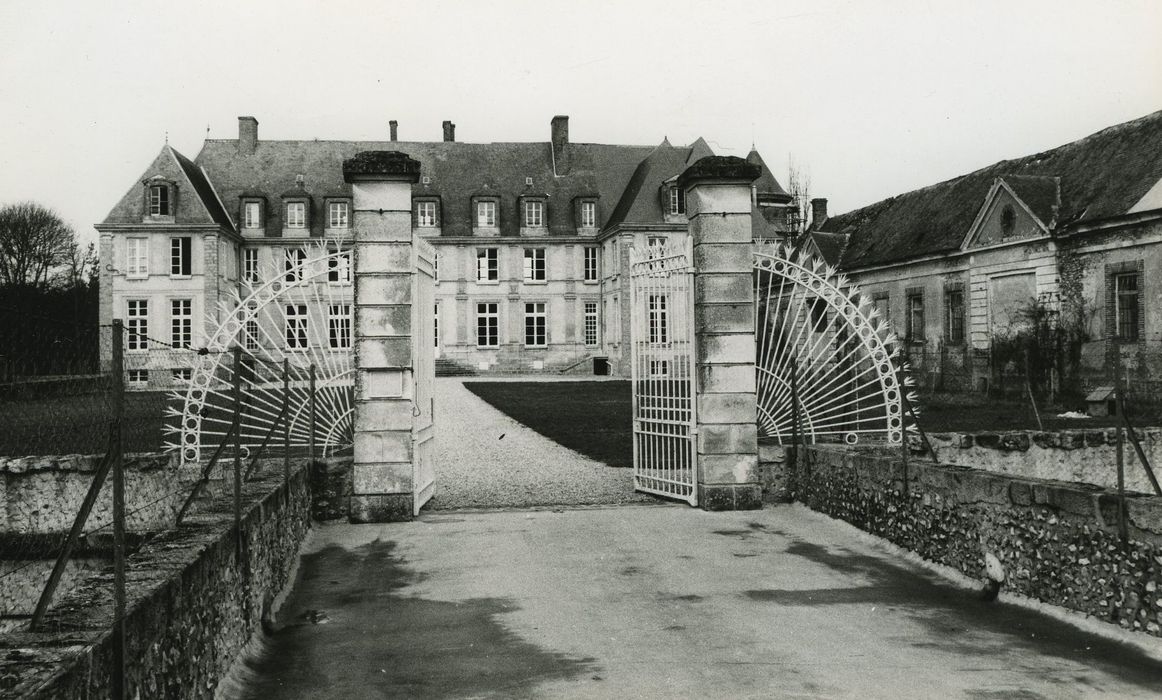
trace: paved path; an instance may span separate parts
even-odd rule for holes
[[[566,448],[508,417],[466,389],[459,378],[437,378],[435,386],[437,428],[435,464],[437,491],[428,509],[519,507],[553,505],[613,504],[632,502],[656,502],[654,498],[633,492],[631,469],[610,467]]]
[[[708,513],[682,506],[628,508],[429,514],[410,524],[321,527],[312,532],[302,565],[301,577],[260,657],[249,664],[245,697],[254,698],[911,698],[1007,698],[1152,697],[1162,690],[1162,664],[1139,651],[1085,633],[1040,614],[1010,605],[987,602],[877,548],[852,528],[795,505],[750,512]]]

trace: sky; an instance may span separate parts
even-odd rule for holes
[[[784,187],[791,161],[810,176],[810,195],[827,198],[833,215],[1007,159],[1055,147],[1111,125],[1162,109],[1162,3],[1154,0],[961,0],[572,2],[497,0],[490,2],[384,1],[70,2],[0,0],[0,25],[8,29],[0,46],[0,205],[32,199],[55,209],[85,241],[96,240],[93,227],[139,179],[166,141],[192,159],[206,138],[236,138],[239,114],[258,118],[260,139],[387,140],[389,119],[399,120],[401,140],[441,140],[441,121],[453,120],[458,141],[547,141],[552,115],[569,114],[572,141],[638,144],[688,144],[701,135],[720,154],[745,155],[754,144]]]

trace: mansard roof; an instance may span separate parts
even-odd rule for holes
[[[263,192],[270,201],[277,201],[282,193],[294,188],[297,176],[301,175],[306,192],[350,196],[351,189],[342,176],[342,162],[364,151],[399,151],[420,162],[423,179],[413,186],[413,195],[438,197],[442,200],[441,227],[442,236],[472,236],[471,196],[496,196],[501,200],[499,234],[518,236],[520,223],[515,213],[518,197],[530,194],[547,195],[549,200],[548,234],[576,235],[572,202],[579,197],[597,197],[606,211],[615,204],[638,163],[650,152],[649,147],[576,143],[569,144],[567,171],[559,165],[555,174],[550,142],[512,143],[310,141],[259,141],[253,155],[239,154],[236,140],[207,140],[196,161],[206,169],[227,207],[237,207],[241,195]],[[269,215],[275,227],[281,212],[273,209]]]
[[[631,223],[662,223],[665,219],[660,192],[664,183],[676,177],[691,163],[696,151],[694,147],[673,147],[666,138],[639,162],[607,222],[606,228]]]
[[[1141,118],[1111,127],[1061,147],[1018,159],[1002,161],[963,176],[903,194],[829,219],[821,230],[852,235],[842,261],[845,268],[891,263],[958,250],[995,180],[1001,177],[1046,225],[1064,227],[1128,213],[1162,177],[1162,110]]]

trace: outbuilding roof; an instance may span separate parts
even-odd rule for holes
[[[1162,177],[1162,110],[1135,120],[1114,126],[1069,144],[1018,159],[1002,161],[963,176],[905,193],[826,220],[821,230],[851,236],[842,264],[846,268],[892,263],[957,250],[978,213],[993,182],[1002,177],[1046,225],[1068,226],[1127,213]]]

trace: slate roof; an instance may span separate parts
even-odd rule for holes
[[[569,144],[569,171],[554,178],[550,142],[514,143],[305,141],[259,141],[254,155],[239,155],[236,140],[207,140],[196,161],[205,168],[227,208],[237,212],[241,196],[261,193],[267,198],[268,231],[281,229],[281,193],[295,190],[296,176],[302,174],[304,189],[311,195],[312,207],[322,207],[324,195],[350,195],[350,186],[343,181],[342,162],[361,151],[378,150],[400,151],[421,162],[421,174],[431,182],[413,184],[413,195],[440,197],[442,236],[472,236],[471,196],[480,195],[497,196],[500,235],[519,236],[518,198],[523,195],[548,195],[548,235],[575,235],[573,200],[577,197],[598,197],[598,212],[608,212],[614,206],[638,164],[650,151],[650,147],[573,143]],[[311,216],[313,227],[322,226],[322,216]],[[526,177],[533,178],[533,185],[525,186]]]
[[[673,147],[667,139],[656,147],[638,164],[608,220],[606,228],[628,223],[659,223],[664,221],[665,213],[662,208],[660,189],[663,183],[678,175],[692,162],[693,147]]]
[[[1046,226],[1051,227],[1055,225],[1060,203],[1060,177],[1029,175],[1006,175],[1001,178]]]
[[[890,263],[957,250],[980,209],[995,179],[1002,176],[1032,208],[1048,225],[1055,217],[1058,227],[1124,214],[1162,178],[1162,110],[1135,120],[1110,127],[1085,138],[1048,151],[1013,160],[1002,161],[963,176],[897,196],[826,220],[820,230],[852,234],[843,262],[845,268]],[[1051,216],[1049,178],[1059,178],[1060,204],[1056,217]]]
[[[810,231],[807,235],[814,244],[820,255],[827,264],[835,266],[840,263],[845,248],[849,240],[847,234],[837,233],[831,233],[820,231]]]
[[[780,195],[790,201],[790,195],[784,190],[765,163],[760,155],[753,147],[746,157],[747,162],[758,165],[762,168],[762,173],[758,179],[752,183],[757,192]]]
[[[214,189],[207,180],[202,170],[194,163],[175,149],[169,149],[186,175],[214,222],[233,231],[234,225],[231,218],[225,210]]]

